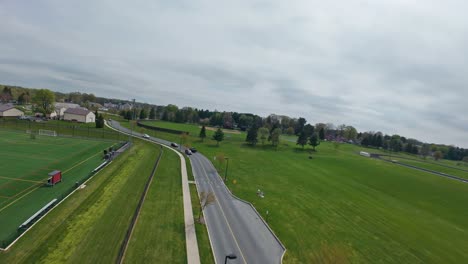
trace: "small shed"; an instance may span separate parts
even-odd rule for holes
[[[47,175],[49,176],[47,184],[51,186],[55,185],[57,183],[62,181],[62,175],[61,171],[57,170],[55,170],[51,172]]]

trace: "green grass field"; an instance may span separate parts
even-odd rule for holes
[[[438,176],[374,159],[361,157],[357,153],[363,148],[343,143],[336,150],[331,143],[323,142],[312,155],[313,159],[308,158],[309,152],[296,147],[294,142],[282,141],[278,149],[259,145],[253,148],[244,144],[245,134],[226,138],[217,148],[215,142],[208,138],[201,143],[196,132],[188,143],[210,158],[221,152],[229,157],[229,187],[236,195],[253,203],[263,216],[269,211],[268,223],[288,249],[284,263],[399,263],[460,263],[468,259],[468,213],[465,206],[468,202],[468,185]],[[156,131],[155,136],[177,142],[180,136]],[[264,190],[265,198],[261,199],[256,196],[256,189]],[[198,127],[184,124],[183,130],[195,131]],[[175,124],[173,128],[180,128],[181,124]],[[224,171],[222,164],[219,171]]]
[[[0,252],[0,263],[110,263],[116,261],[120,247],[140,197],[160,150],[158,146],[135,139],[135,146],[118,157],[107,167],[88,182],[86,188],[76,192],[46,216],[7,252]],[[166,150],[152,183],[133,236],[128,248],[125,263],[138,263],[142,262],[157,263],[162,260],[172,263],[185,263],[186,259],[180,171],[180,163],[176,154]]]
[[[177,154],[169,150],[164,150],[164,152],[140,213],[140,215],[132,236],[129,242],[124,263],[185,263],[187,259],[186,255],[183,207],[180,166],[180,161]]]
[[[76,183],[87,177],[92,170],[102,163],[103,150],[109,148],[114,143],[91,140],[42,136],[38,136],[32,140],[28,134],[0,130],[0,156],[3,160],[0,164],[0,241],[8,242],[11,238],[16,236],[18,226],[49,202],[55,198],[61,198],[73,189]],[[61,170],[64,180],[53,187],[46,187],[47,174],[54,170]]]

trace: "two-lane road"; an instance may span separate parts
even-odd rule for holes
[[[225,256],[232,253],[236,255],[238,259],[228,260],[228,263],[251,263],[268,264],[281,263],[285,249],[278,239],[274,235],[267,225],[251,205],[244,202],[238,199],[232,195],[217,172],[212,163],[204,156],[199,152],[189,156],[193,172],[197,186],[199,192],[213,192],[216,197],[216,202],[206,207],[204,211],[205,219],[211,242],[216,263],[222,264],[225,260]],[[131,133],[129,129],[122,127],[117,121],[110,121],[109,124],[113,127],[124,132]],[[151,137],[150,139],[155,142],[166,145],[170,145],[169,141]],[[134,136],[141,137],[141,133],[133,132]]]

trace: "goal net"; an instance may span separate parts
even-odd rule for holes
[[[39,129],[39,133],[38,133],[39,135],[48,136],[57,136],[56,131],[52,130],[47,130]]]

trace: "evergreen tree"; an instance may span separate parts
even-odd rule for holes
[[[317,151],[316,150],[315,148],[319,145],[320,145],[320,141],[318,136],[317,133],[314,133],[309,139],[309,144],[313,147],[313,151]]]
[[[304,147],[307,143],[307,138],[306,134],[303,131],[299,134],[296,145],[301,145],[303,149]]]
[[[217,141],[217,146],[219,146],[219,142],[223,141],[224,139],[224,132],[220,129],[222,128],[218,128],[216,132],[214,134],[212,138],[213,138],[213,140]]]
[[[254,123],[250,128],[247,133],[246,139],[247,140],[245,141],[254,146],[257,144],[258,140],[258,127]]]
[[[199,137],[201,138],[202,142],[203,142],[206,137],[206,130],[205,126],[202,126],[201,131],[200,129]]]
[[[147,114],[144,108],[143,108],[140,110],[139,119],[145,119],[147,118]]]
[[[125,115],[125,119],[130,120],[134,119],[133,118],[133,114],[132,110],[127,110],[129,111],[126,111]]]
[[[156,119],[156,114],[155,107],[152,107],[149,114],[149,119]]]
[[[103,128],[105,123],[104,120],[104,118],[102,114],[98,114],[100,115],[97,115],[95,120],[96,128]]]
[[[324,140],[325,138],[325,132],[323,126],[319,131],[319,138],[320,140]]]

